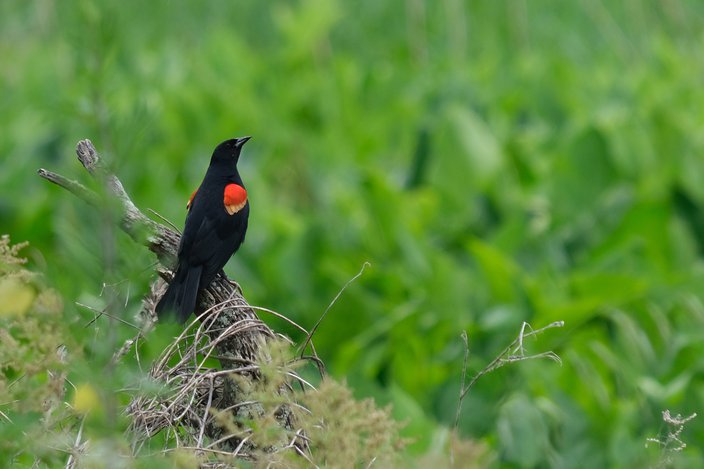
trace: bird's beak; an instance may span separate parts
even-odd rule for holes
[[[239,148],[240,148],[252,137],[248,136],[244,136],[246,137],[237,138],[236,141],[236,147]]]

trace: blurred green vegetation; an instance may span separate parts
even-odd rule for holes
[[[152,276],[154,259],[115,229],[110,219],[34,175],[43,166],[89,183],[72,154],[76,141],[89,137],[110,162],[137,204],[182,225],[187,197],[199,183],[214,145],[231,136],[252,135],[239,165],[253,204],[247,241],[226,270],[242,285],[248,301],[283,313],[310,328],[341,287],[368,261],[372,267],[343,293],[315,335],[316,348],[335,377],[346,378],[357,394],[393,404],[396,417],[407,420],[405,434],[416,439],[408,454],[428,453],[441,441],[456,409],[463,353],[460,331],[469,331],[471,374],[479,370],[515,337],[523,320],[538,328],[558,319],[567,324],[527,344],[530,350],[554,350],[564,359],[561,367],[546,361],[526,362],[483,377],[464,402],[460,433],[491,445],[500,467],[641,467],[660,456],[660,450],[644,443],[664,429],[660,412],[701,413],[704,397],[704,87],[704,3],[694,0],[604,2],[364,0],[239,1],[181,2],[6,0],[0,3],[0,232],[29,242],[30,266],[64,297],[64,330],[74,347],[68,373],[73,383],[91,383],[116,417],[121,389],[143,376],[136,362],[111,371],[106,366],[116,346],[134,331],[102,318],[85,328],[94,315],[75,301],[101,309],[107,305],[131,321]],[[691,420],[680,437],[689,444],[675,464],[696,467],[704,457],[704,419]],[[90,432],[103,452],[112,448],[108,434],[123,430],[126,422],[105,417]],[[160,338],[146,343],[142,364],[159,353]],[[299,332],[265,315],[274,327],[301,341]]]

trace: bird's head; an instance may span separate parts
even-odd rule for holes
[[[237,163],[243,146],[251,137],[249,135],[244,137],[236,138],[227,140],[219,144],[214,150],[211,161],[227,161]]]

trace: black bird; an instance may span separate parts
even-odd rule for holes
[[[215,148],[206,174],[198,189],[194,191],[187,205],[188,210],[178,252],[178,264],[173,278],[167,290],[155,308],[159,318],[173,313],[183,324],[194,310],[199,290],[208,286],[244,241],[250,208],[245,187],[238,171],[237,166],[242,147],[251,137],[243,137],[224,141]]]

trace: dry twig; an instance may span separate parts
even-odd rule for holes
[[[654,438],[647,438],[645,447],[649,447],[649,443],[656,443],[661,449],[660,461],[656,467],[671,467],[673,456],[677,453],[682,452],[688,445],[681,439],[681,435],[684,430],[687,423],[697,417],[697,413],[693,413],[685,418],[680,413],[673,417],[668,409],[662,412],[663,421],[667,426],[667,435]]]
[[[560,327],[564,327],[564,321],[557,321],[534,331],[527,322],[523,322],[518,336],[491,362],[474,376],[468,384],[465,384],[469,351],[468,335],[463,331],[462,336],[465,351],[462,371],[461,386],[458,404],[455,417],[454,428],[457,429],[459,422],[462,405],[464,399],[470,390],[479,378],[508,364],[531,359],[547,358],[561,364],[561,359],[554,352],[550,351],[530,355],[526,355],[523,343],[525,338],[537,335],[551,328]]]
[[[356,280],[361,276],[366,268],[371,266],[371,264],[365,261],[357,274],[349,280],[343,286],[333,299],[316,323],[311,330],[303,344],[300,348],[300,357],[303,358],[306,348],[311,342],[313,336],[324,319],[345,290]],[[312,352],[314,357],[317,358],[317,354],[314,347],[312,347]]]

